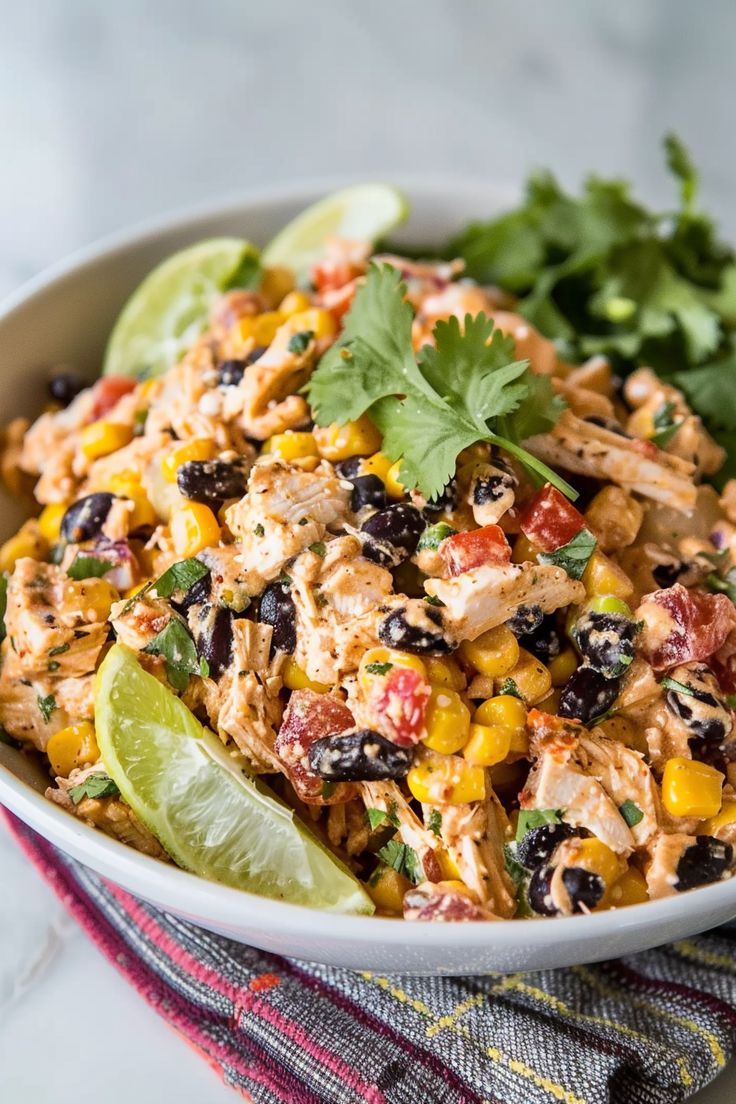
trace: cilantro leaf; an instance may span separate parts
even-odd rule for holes
[[[531,809],[531,810],[520,810],[517,826],[516,839],[517,843],[522,840],[528,831],[546,824],[556,824],[561,822],[561,818],[559,812],[555,810],[545,810]]]
[[[198,581],[209,573],[209,568],[199,560],[195,558],[190,558],[171,565],[156,581],[154,585],[158,596],[162,598],[169,598],[176,590],[187,591]]]
[[[190,674],[201,674],[200,663],[192,637],[182,621],[173,617],[167,624],[142,650],[148,654],[159,655],[165,658],[167,677],[173,688],[182,692],[188,688]]]
[[[377,808],[369,807],[365,809],[366,818],[372,831],[379,827],[384,823],[388,822],[388,818],[386,812]]]
[[[56,700],[53,693],[44,697],[40,696],[37,696],[37,704],[45,723],[48,723],[53,712],[56,710],[57,706]]]
[[[580,580],[597,545],[597,539],[585,526],[565,545],[560,548],[548,553],[537,553],[539,563],[562,567],[572,579]]]
[[[390,839],[377,853],[377,857],[388,866],[392,868],[417,885],[424,880],[424,874],[421,862],[416,852],[409,846],[395,839]]]
[[[698,185],[699,175],[687,149],[678,137],[673,133],[669,133],[665,136],[664,143],[668,166],[673,175],[679,180],[682,207],[686,209],[692,207],[696,197]]]
[[[291,336],[287,344],[287,351],[295,355],[303,355],[306,351],[314,335],[313,331],[309,330],[305,330],[296,333]]]
[[[629,827],[633,827],[640,823],[644,815],[641,809],[631,800],[627,798],[619,808],[619,812],[626,823]]]
[[[653,421],[655,432],[649,439],[660,448],[664,449],[678,431],[681,423],[673,419],[675,405],[670,399],[660,406],[654,414]]]
[[[457,531],[445,523],[437,523],[426,528],[421,535],[417,547],[417,552],[428,550],[436,550],[445,538],[454,534]]]
[[[71,788],[68,792],[73,804],[77,805],[85,798],[99,798],[118,795],[120,791],[113,779],[102,773],[93,773],[80,784]]]
[[[67,575],[77,581],[95,577],[102,577],[116,565],[112,562],[98,557],[77,553],[74,559],[67,569]]]
[[[695,691],[689,686],[676,679],[666,676],[660,681],[659,686],[677,693],[695,697]]]
[[[309,551],[314,553],[321,557],[324,557],[326,553],[326,546],[324,542],[320,541],[312,543],[309,547]]]
[[[524,701],[523,696],[517,684],[513,678],[507,677],[502,682],[497,692],[500,695],[512,696]]]
[[[442,820],[442,816],[438,809],[433,808],[430,813],[427,823],[427,829],[437,836],[441,836]]]
[[[379,675],[383,675],[393,668],[393,664],[389,662],[374,662],[366,665],[365,670],[370,673]]]

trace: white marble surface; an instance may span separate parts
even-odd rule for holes
[[[529,165],[549,165],[570,185],[589,169],[635,177],[644,196],[667,204],[670,196],[656,143],[671,126],[689,141],[704,173],[704,198],[732,233],[736,226],[731,200],[736,174],[732,129],[736,8],[729,0],[620,0],[615,6],[579,0],[485,0],[396,0],[256,3],[243,0],[129,0],[117,5],[91,0],[0,0],[0,296],[58,257],[108,231],[173,207],[250,187],[336,173],[414,171],[518,181]],[[235,1098],[129,989],[81,934],[0,828],[0,1100],[5,1104],[86,1102],[211,1104]],[[736,1075],[728,1074],[698,1098],[698,1104],[725,1104],[736,1096]]]

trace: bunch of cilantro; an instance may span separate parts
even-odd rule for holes
[[[553,393],[549,380],[531,373],[527,361],[514,359],[514,339],[503,335],[486,315],[466,316],[462,328],[457,318],[438,322],[433,331],[435,343],[415,353],[412,344],[413,309],[407,300],[399,272],[392,267],[371,265],[364,284],[357,291],[339,341],[328,350],[305,388],[318,425],[348,422],[367,412],[383,434],[382,452],[393,460],[401,459],[400,477],[405,486],[418,487],[429,500],[438,497],[454,474],[459,452],[480,440],[491,442],[515,456],[541,481],[548,480],[573,499],[577,494],[564,480],[521,446],[522,440],[553,427],[564,405]]]
[[[625,181],[590,178],[578,199],[565,193],[548,172],[531,176],[523,205],[489,222],[470,224],[449,243],[443,255],[465,259],[467,275],[481,283],[498,285],[520,297],[519,311],[556,343],[562,356],[577,363],[596,352],[607,355],[621,375],[645,363],[685,392],[691,405],[725,446],[736,456],[736,258],[732,249],[719,242],[713,221],[697,207],[698,174],[683,143],[671,135],[664,139],[668,165],[679,184],[679,205],[674,212],[651,213],[634,200]]]

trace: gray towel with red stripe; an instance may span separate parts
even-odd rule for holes
[[[687,1099],[721,1071],[733,1052],[736,1035],[736,929],[725,929],[625,959],[566,970],[463,978],[411,978],[354,973],[277,957],[217,936],[142,903],[59,852],[12,817],[7,819],[24,849],[101,950],[161,1016],[193,1044],[230,1085],[255,1104],[637,1104],[673,1104]]]

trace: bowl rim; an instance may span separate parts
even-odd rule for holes
[[[122,881],[131,891],[182,914],[195,914],[236,930],[251,922],[277,936],[304,932],[314,927],[316,917],[329,916],[329,941],[342,944],[373,944],[377,938],[395,948],[408,943],[407,921],[397,918],[351,915],[289,903],[217,883],[144,854],[77,819],[47,799],[0,762],[0,803],[58,848],[114,882]],[[339,175],[240,191],[151,217],[97,239],[43,269],[0,300],[0,324],[31,303],[35,297],[70,275],[82,274],[101,260],[111,261],[129,249],[155,243],[162,234],[182,232],[207,219],[235,217],[251,209],[281,203],[307,203],[335,189],[362,183],[390,181],[411,197],[421,195],[435,199],[485,196],[489,207],[514,202],[519,190],[474,178],[392,172],[373,175]],[[494,932],[493,941],[497,948],[519,946],[519,937],[529,949],[573,941],[576,937],[605,938],[614,926],[618,935],[628,929],[653,928],[672,919],[673,900],[681,901],[681,914],[700,913],[705,917],[732,904],[736,912],[736,876],[676,897],[670,896],[622,908],[565,917],[541,918],[442,924],[412,924],[411,941],[414,947],[441,950],[476,946]]]

